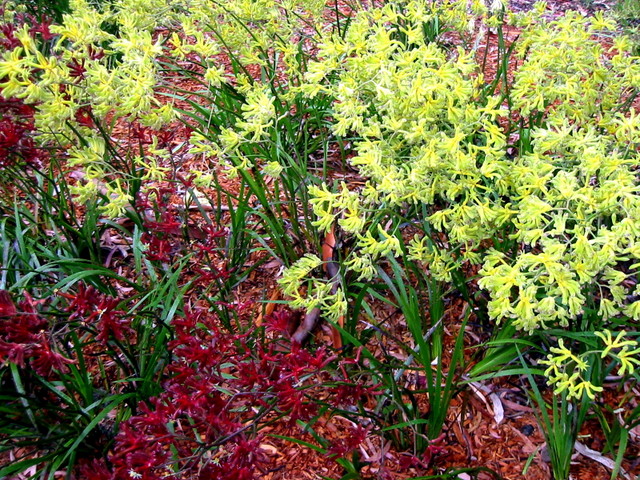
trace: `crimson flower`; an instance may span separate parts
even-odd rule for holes
[[[35,34],[40,33],[41,37],[45,42],[55,38],[55,35],[51,33],[50,28],[51,22],[48,18],[43,18],[40,22],[35,24],[34,26],[30,28],[29,32],[32,37],[35,37]]]
[[[0,318],[5,317],[12,317],[16,315],[17,311],[15,306],[11,298],[9,293],[5,290],[0,290]]]
[[[20,46],[21,46],[21,42],[13,35],[16,30],[16,25],[12,23],[6,23],[0,26],[0,32],[4,38],[0,38],[0,45],[4,47],[7,51],[12,50]],[[3,8],[0,12],[1,13],[5,12]]]
[[[368,429],[361,426],[362,425],[358,425],[351,429],[339,438],[333,441],[326,454],[330,459],[342,458],[359,447],[365,439],[368,433]]]
[[[48,341],[44,340],[33,349],[32,354],[31,365],[36,373],[43,377],[47,377],[55,370],[63,372],[68,370],[67,365],[73,363],[73,361],[52,350]]]

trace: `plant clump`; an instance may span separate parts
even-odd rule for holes
[[[588,414],[600,421],[615,474],[622,469],[629,439],[640,421],[640,408],[613,410],[603,399],[613,376],[620,388],[637,387],[640,358],[637,327],[640,320],[640,156],[640,58],[614,21],[599,13],[589,18],[574,12],[547,21],[543,2],[526,14],[511,14],[501,2],[409,0],[345,5],[317,0],[126,0],[104,1],[72,0],[26,9],[8,0],[0,11],[0,243],[0,383],[9,414],[0,424],[0,448],[23,457],[0,470],[0,477],[33,469],[52,476],[58,471],[100,478],[259,478],[272,467],[263,443],[270,438],[310,447],[343,470],[344,478],[359,478],[364,470],[386,476],[385,460],[360,462],[360,449],[374,435],[390,440],[413,468],[450,475],[437,465],[444,452],[451,401],[468,386],[505,374],[529,381],[529,399],[543,428],[555,478],[568,478],[573,448]],[[334,348],[291,341],[297,328],[311,332],[320,317],[332,324]],[[272,277],[276,294],[253,303],[240,295],[258,272]],[[352,425],[341,439],[324,439],[317,425],[339,419]],[[483,340],[472,359],[468,328],[481,327]]]

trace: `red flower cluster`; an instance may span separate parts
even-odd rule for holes
[[[259,436],[249,437],[253,430],[244,424],[254,414],[252,406],[270,407],[271,399],[266,390],[249,388],[246,379],[241,377],[242,373],[261,366],[253,362],[247,343],[247,335],[221,334],[212,317],[202,310],[187,311],[183,318],[174,319],[175,338],[169,345],[174,354],[174,360],[168,370],[171,376],[163,385],[164,392],[141,409],[140,413],[121,426],[110,460],[115,479],[136,478],[144,479],[169,478],[214,478],[222,480],[242,480],[254,478],[254,472],[264,461],[264,456],[259,447]]]
[[[135,407],[136,414],[120,425],[108,458],[82,458],[74,471],[81,478],[96,478],[100,480],[177,478],[235,480],[251,480],[262,477],[269,465],[268,455],[260,449],[262,425],[279,419],[293,427],[297,420],[308,421],[319,413],[322,405],[337,407],[352,401],[361,402],[367,394],[375,394],[375,387],[359,387],[350,383],[343,369],[335,369],[338,356],[323,347],[312,352],[295,343],[269,342],[253,331],[232,334],[223,332],[216,317],[205,309],[185,309],[185,314],[172,320],[173,338],[167,345],[173,357],[163,374],[161,394]],[[50,381],[57,381],[69,373],[70,359],[57,352],[56,331],[66,326],[88,333],[81,346],[101,344],[108,348],[92,355],[114,355],[114,341],[135,347],[136,332],[129,323],[127,315],[118,309],[119,301],[79,282],[74,292],[58,292],[57,308],[69,315],[64,323],[51,324],[38,310],[49,301],[35,300],[25,293],[23,301],[14,304],[7,291],[0,291],[0,363],[12,362],[28,374],[28,369]],[[367,429],[357,428],[330,446],[327,452],[328,459],[343,457],[355,449],[367,434]],[[266,317],[267,324],[279,320]]]
[[[51,333],[54,328],[37,310],[37,305],[45,301],[36,301],[25,291],[23,300],[15,306],[8,292],[0,289],[0,363],[12,362],[22,369],[29,365],[39,375],[49,379],[56,370],[63,373],[68,371],[66,365],[74,362],[58,352]],[[94,288],[80,283],[75,294],[58,291],[57,296],[70,300],[63,311],[69,313],[68,322],[77,322],[94,335],[95,340],[103,344],[112,339],[122,341],[126,338],[129,343],[135,342],[135,332],[130,325],[130,320],[124,312],[116,309],[121,300],[100,293]]]
[[[146,219],[144,225],[144,232],[141,238],[142,242],[147,246],[146,257],[151,261],[171,263],[176,255],[182,247],[181,236],[183,224],[176,207],[170,201],[175,192],[175,187],[164,185],[146,191],[144,197],[139,199],[137,207],[141,211],[145,212]]]
[[[122,341],[126,338],[129,343],[133,343],[135,336],[135,331],[130,327],[131,320],[123,311],[116,309],[122,300],[98,292],[94,287],[80,283],[75,294],[71,294],[58,291],[58,295],[70,301],[65,309],[70,314],[69,321],[79,321],[86,328],[95,334],[95,339],[104,345],[111,339]]]
[[[168,370],[172,376],[163,385],[164,392],[122,426],[110,457],[115,479],[136,478],[144,479],[175,478],[234,480],[248,480],[261,477],[267,465],[267,458],[260,448],[260,427],[265,421],[277,418],[288,419],[293,425],[297,419],[308,420],[317,414],[320,402],[312,393],[322,393],[328,365],[337,357],[321,347],[313,354],[294,343],[289,351],[277,351],[262,344],[249,332],[242,334],[230,334],[221,332],[214,318],[204,310],[188,310],[183,318],[174,319],[175,339],[169,344],[175,357]],[[350,433],[346,439],[335,444],[328,452],[329,458],[344,456],[357,447],[368,432],[360,427]]]
[[[48,333],[49,327],[47,320],[37,313],[37,302],[26,293],[24,300],[15,305],[7,291],[0,289],[0,364],[11,362],[24,369],[27,365],[42,377],[49,378],[54,370],[65,371],[68,365],[73,361],[56,352],[52,347]]]
[[[368,429],[360,425],[357,425],[352,428],[331,445],[327,452],[329,458],[334,459],[343,457],[350,453],[360,446],[365,439],[369,431]]]
[[[38,165],[45,157],[43,149],[37,147],[34,140],[34,127],[33,116],[35,112],[34,108],[25,104],[20,100],[15,99],[5,100],[0,100],[0,169],[23,163]]]
[[[148,218],[144,222],[144,232],[140,240],[147,246],[145,254],[149,260],[168,264],[172,263],[188,252],[190,256],[190,271],[196,275],[194,284],[207,286],[219,281],[223,282],[229,278],[231,272],[227,270],[224,250],[221,246],[219,240],[226,238],[228,231],[224,228],[217,228],[211,224],[207,224],[200,226],[190,223],[184,212],[180,211],[175,202],[177,195],[175,184],[168,183],[153,189],[148,190],[138,203],[138,209],[147,212],[147,216],[152,217],[150,212],[154,212],[153,218]]]

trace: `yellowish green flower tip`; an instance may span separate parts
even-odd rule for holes
[[[554,394],[565,394],[568,400],[574,399],[579,400],[585,395],[591,400],[595,399],[596,394],[603,391],[603,387],[593,384],[583,377],[589,366],[587,359],[590,352],[580,355],[576,355],[564,345],[564,341],[562,338],[558,340],[558,347],[552,347],[546,360],[539,361],[540,364],[549,366],[544,373],[549,383],[554,389]]]
[[[617,374],[621,376],[632,375],[640,364],[640,349],[636,340],[627,338],[627,332],[623,330],[614,335],[610,330],[594,331],[595,336],[599,338],[604,346],[603,350],[588,350],[578,355],[566,347],[562,338],[558,339],[558,346],[550,349],[550,353],[545,360],[539,360],[539,364],[548,366],[544,373],[549,383],[554,389],[554,394],[566,394],[568,399],[581,399],[584,393],[591,400],[595,399],[596,394],[603,391],[603,387],[594,384],[583,377],[590,368],[589,358],[598,356],[603,359],[608,357],[618,364]]]
[[[636,340],[626,339],[627,332],[623,330],[618,332],[614,339],[612,332],[608,330],[601,331],[594,334],[601,339],[605,347],[602,351],[601,358],[609,356],[619,363],[618,375],[633,374],[637,366],[640,366],[640,349]]]

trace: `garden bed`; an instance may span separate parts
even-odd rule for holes
[[[80,0],[48,7],[53,20],[6,8],[1,32],[0,91],[5,98],[0,111],[0,237],[3,267],[0,271],[0,396],[4,403],[0,425],[0,478],[408,479],[412,478],[491,479],[633,478],[640,473],[638,238],[639,57],[631,39],[623,42],[624,28],[600,15],[614,10],[613,2],[549,1],[545,7],[514,0],[509,9],[470,2],[393,2],[383,5],[306,2],[121,1],[92,4]]]

